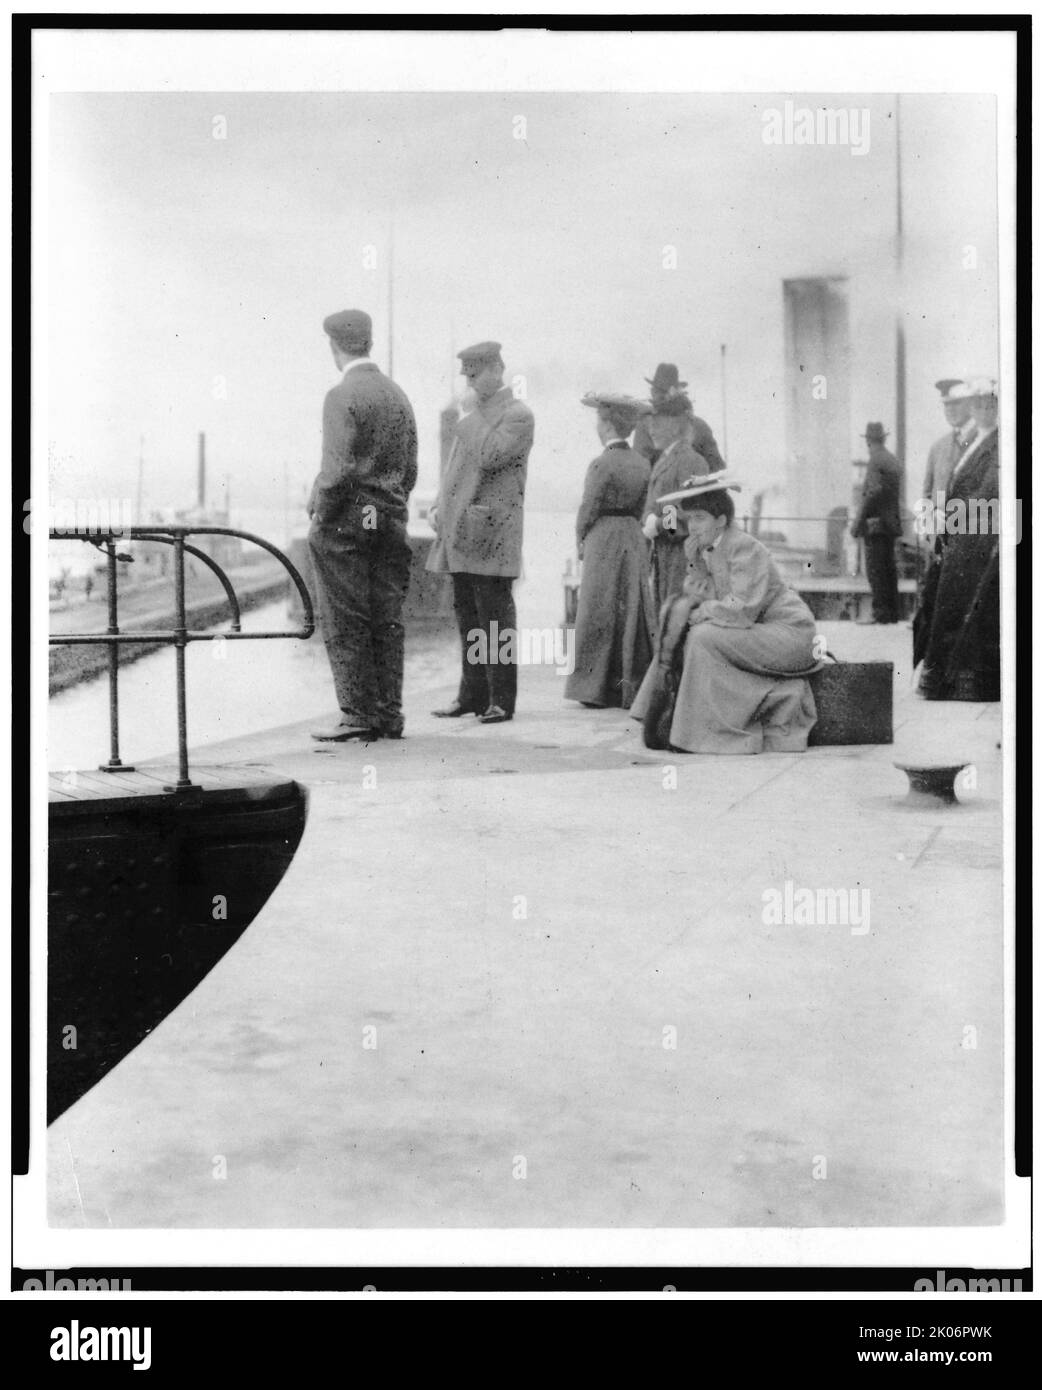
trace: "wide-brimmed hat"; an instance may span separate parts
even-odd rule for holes
[[[593,408],[605,408],[615,412],[632,414],[637,417],[650,413],[652,409],[649,403],[623,393],[605,392],[586,392],[581,399],[581,404]]]
[[[675,391],[686,387],[688,383],[679,380],[679,370],[675,364],[667,363],[660,363],[656,368],[653,378],[645,380],[653,389],[662,392]]]
[[[742,485],[727,473],[726,468],[706,475],[696,475],[686,480],[682,489],[656,498],[656,503],[685,503],[709,493],[725,490],[742,491]]]
[[[873,442],[882,443],[887,437],[887,432],[881,422],[870,422],[866,425],[866,429],[863,437],[869,442]]]

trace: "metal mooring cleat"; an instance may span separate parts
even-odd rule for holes
[[[952,764],[895,762],[894,766],[905,772],[909,780],[909,793],[905,801],[912,804],[935,805],[946,805],[959,804],[955,792],[955,778],[970,764],[966,761]]]

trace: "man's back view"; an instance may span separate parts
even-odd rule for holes
[[[322,626],[341,713],[340,723],[313,736],[325,740],[401,736],[403,725],[401,706],[404,642],[401,612],[409,582],[410,550],[407,536],[408,498],[417,478],[417,437],[414,413],[406,395],[369,360],[371,321],[362,311],[344,311],[323,322],[342,379],[326,396],[323,413],[322,466],[311,493],[309,543]]]

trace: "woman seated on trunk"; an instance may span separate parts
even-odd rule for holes
[[[734,524],[734,504],[729,490],[739,488],[721,473],[690,480],[689,486],[658,501],[683,508],[688,527],[688,570],[683,596],[666,602],[660,617],[656,655],[631,712],[645,723],[645,743],[693,753],[753,754],[761,752],[804,751],[817,715],[807,676],[820,668],[815,655],[815,621],[807,605],[782,579],[766,546]]]

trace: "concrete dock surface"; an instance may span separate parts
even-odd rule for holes
[[[406,691],[406,738],[369,744],[315,745],[307,722],[202,750],[193,765],[245,763],[294,777],[310,789],[309,820],[294,863],[256,920],[185,1002],[49,1130],[49,1223],[72,1228],[982,1226],[1002,1220],[1003,961],[1000,706],[920,702],[911,689],[909,628],[820,627],[840,657],[895,661],[895,744],[733,758],[649,752],[625,711],[585,709],[562,699],[564,680],[552,667],[522,667],[517,718],[495,727],[428,714],[454,691]],[[906,756],[970,762],[956,807],[908,805],[906,776],[892,765]]]

